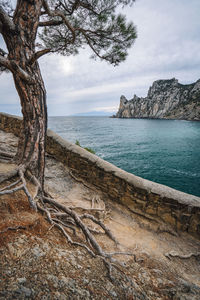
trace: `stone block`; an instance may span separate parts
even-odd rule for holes
[[[152,202],[156,202],[160,201],[160,195],[154,194],[155,193],[152,193],[148,194],[148,198],[147,196],[148,201]]]
[[[190,223],[191,215],[192,214],[181,214],[180,212],[180,216],[179,219],[181,224],[189,224]]]
[[[150,205],[146,207],[145,212],[148,214],[153,215],[157,215],[157,207],[152,205]]]
[[[172,214],[168,213],[166,213],[161,216],[162,220],[166,222],[167,223],[168,223],[174,227],[175,229],[176,227],[176,220]]]

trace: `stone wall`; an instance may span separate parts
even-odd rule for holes
[[[176,230],[186,231],[200,239],[200,198],[195,196],[184,193],[166,186],[149,181],[124,171],[81,148],[63,139],[51,130],[48,130],[47,139],[47,152],[66,165],[73,170],[76,174],[87,182],[95,186],[110,197],[114,201],[121,203],[135,213],[145,215],[148,219],[155,218],[160,219],[169,224]],[[21,123],[21,118],[0,113],[0,129],[19,135]]]

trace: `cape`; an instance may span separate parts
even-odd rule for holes
[[[177,79],[173,78],[168,80],[158,80],[153,83],[148,92],[147,97],[139,97],[135,95],[131,100],[127,100],[125,96],[121,95],[119,109],[117,113],[114,117],[119,118],[144,118],[167,119],[194,120],[200,121],[200,79],[194,83],[185,85],[179,83]]]

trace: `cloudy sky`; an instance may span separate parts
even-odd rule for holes
[[[111,114],[117,111],[119,104],[119,99],[122,94],[131,99],[135,93],[139,96],[146,96],[149,87],[154,80],[163,79],[167,79],[175,77],[183,84],[193,82],[200,78],[200,0],[137,0],[131,8],[125,9],[122,12],[127,15],[128,20],[132,20],[137,27],[138,37],[133,47],[129,51],[129,55],[126,61],[117,67],[110,66],[105,62],[90,60],[89,57],[91,53],[89,49],[82,50],[78,56],[72,57],[63,57],[56,55],[50,55],[40,59],[40,64],[47,91],[48,99],[48,112],[50,116],[69,115],[93,111],[103,111]],[[20,108],[19,99],[16,93],[11,74],[2,74],[0,77],[0,111],[20,115]],[[2,46],[2,39],[0,43]]]

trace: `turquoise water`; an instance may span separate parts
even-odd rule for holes
[[[136,175],[174,188],[194,195],[200,196],[200,122],[168,120],[127,119],[116,119],[105,117],[49,117],[49,128],[56,132],[65,139],[74,143],[77,139],[83,147],[90,147],[95,150],[97,155],[104,159],[125,170]]]

